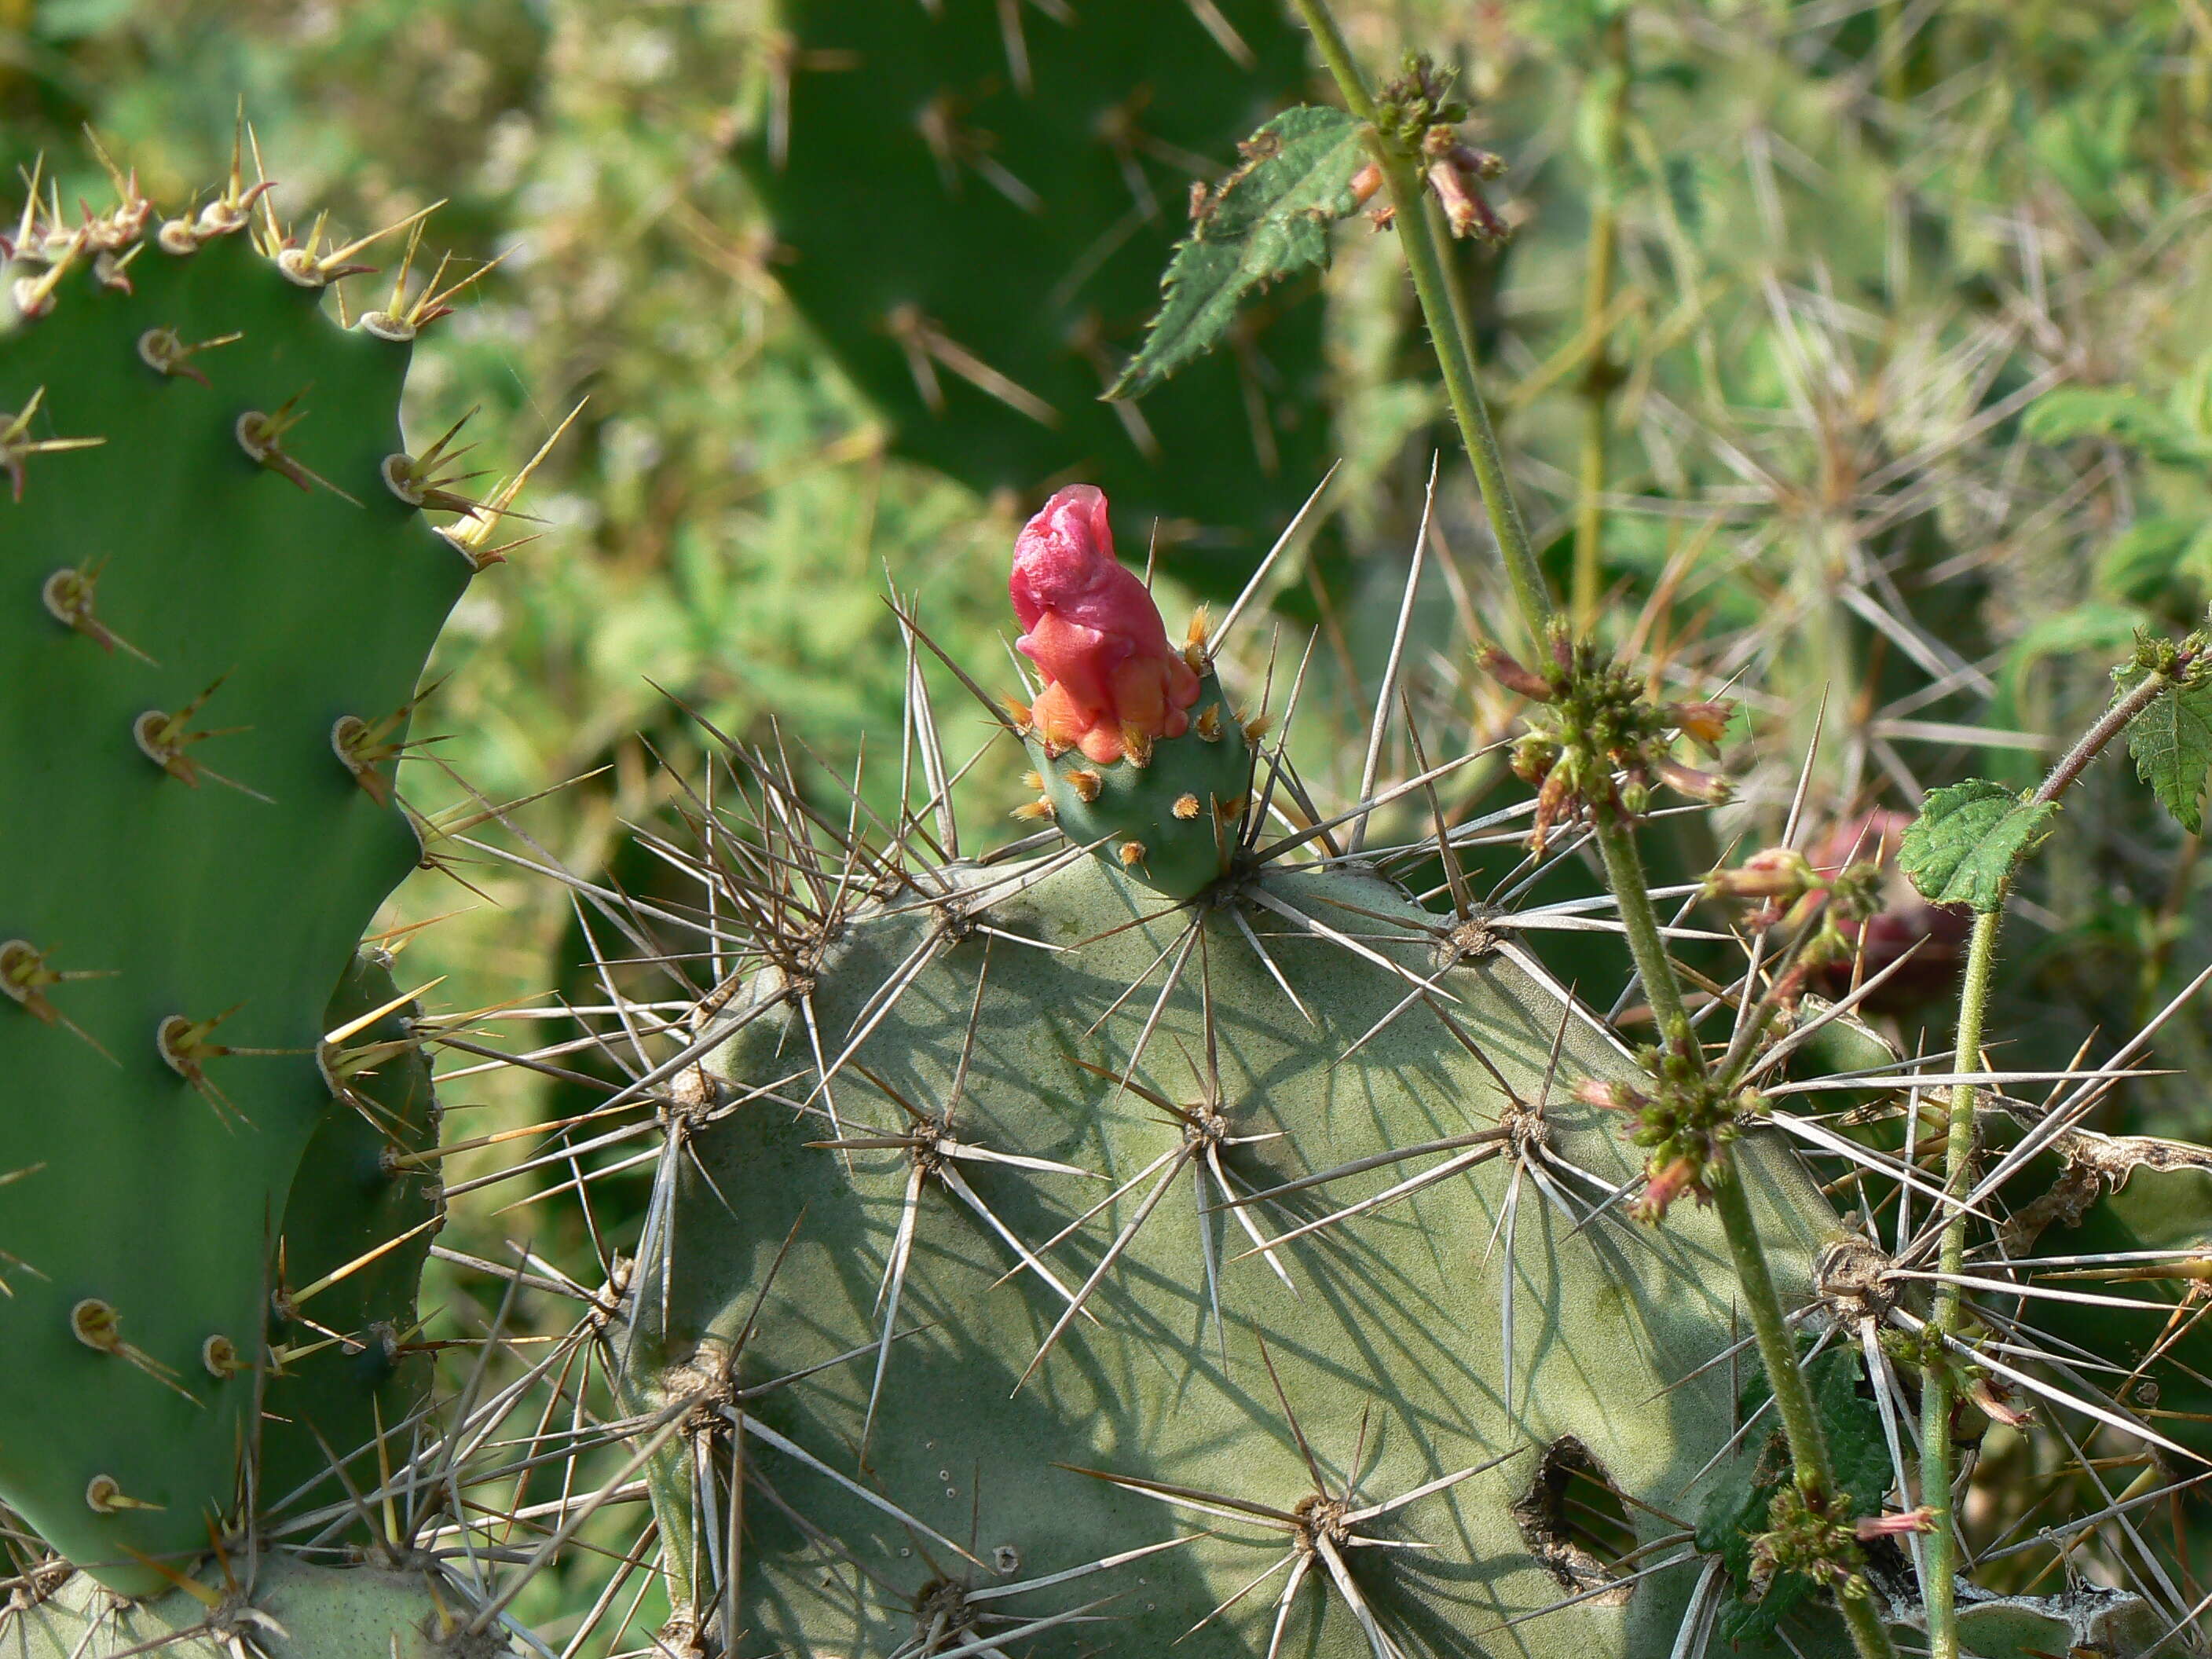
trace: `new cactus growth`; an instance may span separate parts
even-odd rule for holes
[[[1158,609],[1144,584],[1115,561],[1105,496],[1094,486],[1076,485],[1061,490],[1029,522],[1017,544],[1009,593],[1024,632],[1017,647],[1037,665],[1044,686],[1019,719],[1043,795],[1030,813],[1054,816],[1066,834],[1172,898],[1187,899],[1229,871],[1240,853],[1254,769],[1253,728],[1233,712],[1213,673],[1203,612],[1194,617],[1186,646],[1171,647]]]
[[[73,220],[36,184],[9,240],[13,303],[0,345],[0,1170],[14,1176],[0,1219],[12,1295],[0,1302],[0,1499],[111,1589],[157,1589],[235,1510],[251,1450],[276,1246],[295,1167],[334,1103],[322,1042],[331,992],[378,902],[423,855],[392,785],[426,653],[482,557],[481,544],[434,532],[422,509],[467,504],[425,489],[397,417],[413,335],[449,297],[402,272],[387,304],[342,327],[325,307],[363,249],[285,232],[265,193],[238,168],[191,211],[165,217],[119,173],[113,207]]]

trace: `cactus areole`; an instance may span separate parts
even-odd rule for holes
[[[1194,616],[1183,647],[1171,647],[1155,601],[1146,584],[1115,559],[1105,495],[1093,485],[1073,485],[1056,492],[1017,538],[1008,593],[1024,631],[1016,643],[1040,670],[1043,688],[1021,717],[1023,734],[1038,769],[1031,777],[1042,797],[1022,815],[1056,817],[1068,836],[1170,897],[1190,898],[1229,871],[1241,841],[1255,759],[1252,738],[1225,702],[1207,654],[1205,614]]]

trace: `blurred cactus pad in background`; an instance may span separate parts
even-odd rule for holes
[[[2180,0],[0,0],[0,1659],[247,1656],[1211,1656],[2179,1659],[2212,1646],[2212,882],[2203,850],[2212,714],[2212,8]]]

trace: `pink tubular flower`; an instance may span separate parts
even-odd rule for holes
[[[1200,696],[1200,680],[1182,653],[1171,648],[1156,605],[1142,580],[1115,561],[1104,494],[1094,486],[1073,484],[1057,492],[1020,532],[1014,553],[1009,593],[1024,632],[1017,647],[1038,665],[1047,685],[1031,708],[1031,718],[1048,748],[1078,747],[1092,762],[1109,765],[1130,754],[1141,763],[1155,738],[1180,737],[1189,726],[1187,711]]]

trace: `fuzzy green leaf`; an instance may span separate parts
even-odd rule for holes
[[[2203,831],[2203,800],[2212,774],[2212,678],[2180,685],[2158,696],[2129,726],[2129,743],[2139,777],[2185,830],[2194,835]],[[2134,665],[2115,675],[2122,696],[2148,671]]]
[[[1981,779],[1930,792],[1917,818],[1903,836],[1899,862],[1922,896],[1938,904],[1964,904],[1984,915],[2001,908],[2012,867],[2048,834],[2057,811],[2056,803],[2031,803],[2000,785]]]
[[[1329,226],[1358,209],[1352,180],[1368,161],[1358,119],[1334,108],[1301,106],[1273,118],[1243,147],[1247,159],[1200,206],[1190,236],[1179,245],[1163,281],[1164,306],[1152,325],[1144,344],[1106,396],[1113,399],[1142,394],[1215,345],[1230,327],[1240,303],[1250,292],[1307,268],[1328,265]]]

